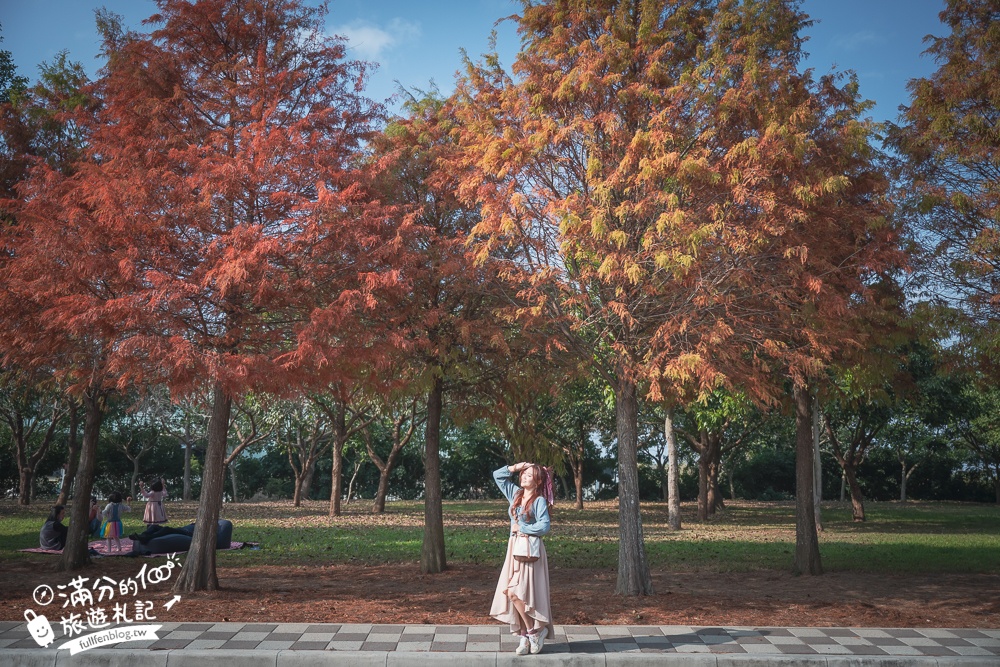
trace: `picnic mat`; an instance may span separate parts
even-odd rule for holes
[[[108,554],[106,541],[102,539],[89,542],[89,548],[97,552],[97,555],[105,557],[131,556],[132,546],[132,540],[128,538],[120,538],[122,551],[114,550]],[[222,550],[238,550],[245,547],[250,548],[258,547],[259,543],[232,541],[229,549],[219,549]],[[58,555],[62,553],[62,550],[58,550],[37,548],[31,548],[27,549],[21,549],[18,551],[29,553],[37,553]],[[165,553],[141,554],[141,555],[151,557],[162,557],[170,554]]]

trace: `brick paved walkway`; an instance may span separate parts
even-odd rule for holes
[[[763,658],[796,655],[808,662],[807,656],[879,656],[904,658],[937,657],[940,665],[955,657],[955,664],[1000,665],[1000,629],[912,629],[646,626],[556,626],[556,636],[547,641],[542,655],[623,654],[711,654]],[[410,652],[500,654],[512,652],[517,641],[500,626],[464,626],[331,624],[167,623],[163,623],[155,641],[136,641],[103,647],[101,653],[124,650],[173,653],[239,650],[276,653],[328,651],[399,653]],[[49,654],[67,639],[56,627],[56,641],[46,650],[40,649],[28,633],[25,623],[0,622],[0,665],[10,664],[3,656],[25,655],[27,649]]]

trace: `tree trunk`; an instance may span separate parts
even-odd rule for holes
[[[312,484],[312,480],[314,476],[316,463],[315,459],[310,458],[306,464],[302,482],[299,492],[300,496],[300,500],[308,500],[310,495],[310,491]]]
[[[736,499],[734,479],[734,470],[735,466],[733,462],[733,456],[728,459],[726,466],[727,481],[730,492],[730,496],[732,500]]]
[[[380,470],[379,482],[373,505],[373,513],[379,514],[383,514],[385,510],[385,503],[388,490],[389,477],[391,471],[388,467],[384,470]]]
[[[667,482],[668,486],[668,525],[671,530],[681,530],[681,522],[679,488],[679,475],[678,458],[676,434],[673,427],[672,410],[667,410],[664,429],[667,446],[668,464]]]
[[[329,516],[339,516],[341,512],[343,449],[347,439],[346,405],[338,402],[336,415],[333,420],[334,440],[332,448],[331,491],[329,509]]]
[[[363,464],[360,454],[358,460],[355,464],[354,470],[348,486],[347,496],[346,498],[347,504],[350,504],[354,495],[354,488],[358,475]]]
[[[428,395],[427,410],[427,422],[425,432],[425,520],[423,541],[421,555],[421,572],[425,574],[440,573],[447,568],[443,528],[442,493],[441,487],[439,450],[440,444],[440,429],[443,404],[443,383],[441,378],[435,377]]]
[[[193,446],[193,442],[189,436],[185,441],[184,446],[184,465],[183,486],[182,499],[186,502],[190,501],[192,492],[191,483],[191,462]]]
[[[139,476],[139,458],[137,457],[132,460],[133,465],[133,469],[130,481],[130,496],[134,498],[138,498],[136,491],[137,487],[137,483]]]
[[[216,566],[216,551],[219,515],[221,510],[223,490],[225,482],[227,439],[233,400],[219,382],[213,388],[212,411],[208,427],[208,438],[203,472],[200,498],[193,537],[187,557],[173,588],[174,593],[185,593],[204,590],[215,590],[219,588]]]
[[[303,466],[302,471],[296,474],[293,498],[293,507],[300,507],[302,499],[308,499],[313,476],[315,471],[315,460],[310,457]]]
[[[721,466],[721,441],[717,446],[713,447],[712,458],[709,463],[708,474],[709,481],[708,488],[708,507],[710,516],[714,516],[717,510],[724,509],[725,506],[719,483],[719,478]]]
[[[637,390],[634,381],[627,377],[623,369],[619,369],[615,394],[619,473],[619,531],[620,535],[618,573],[616,593],[630,596],[653,595],[653,588],[648,563],[646,557],[640,510],[638,475],[638,411]]]
[[[16,449],[16,460],[19,477],[18,504],[22,506],[29,506],[32,498],[31,487],[33,480],[33,467],[29,463],[29,458],[27,449],[29,437],[24,432],[24,415],[18,412],[12,416],[10,426]]]
[[[660,481],[660,485],[661,499],[665,502],[669,502],[669,492],[668,465],[658,460],[656,464],[657,474]]]
[[[844,463],[843,468],[850,493],[852,506],[853,518],[854,522],[862,522],[866,520],[863,495],[857,480],[856,470],[853,464]]]
[[[573,465],[573,475],[576,498],[575,503],[575,508],[579,510],[584,510],[583,495],[583,466],[581,461],[580,463]]]
[[[378,486],[373,506],[373,512],[379,514],[385,513],[385,503],[388,491],[389,479],[397,465],[404,445],[400,445],[397,449],[394,442],[394,446],[384,463],[380,466],[376,463],[380,473]],[[375,457],[371,457],[375,461]]]
[[[721,459],[721,433],[714,433],[702,429],[695,444],[699,455],[698,462],[699,478],[698,517],[699,521],[706,521],[723,505],[718,489],[718,472]]]
[[[84,411],[84,426],[79,465],[77,472],[75,501],[70,507],[70,519],[67,536],[67,541],[57,568],[61,571],[72,571],[88,565],[90,561],[88,549],[89,537],[89,500],[92,494],[96,465],[98,440],[105,409],[104,392],[94,388],[89,388],[82,399]]]
[[[698,508],[698,519],[701,523],[707,521],[710,513],[709,508],[709,495],[708,491],[710,478],[709,470],[710,462],[707,451],[703,451],[699,453],[698,465],[699,481]]]
[[[822,470],[820,454],[820,425],[818,400],[813,399],[812,420],[813,460],[814,469],[813,484],[814,519],[818,531],[824,531],[821,512],[822,488]]]
[[[390,452],[384,461],[376,454],[370,435],[370,431],[366,426],[363,430],[366,448],[369,458],[379,471],[379,481],[373,504],[373,513],[380,514],[384,513],[390,477],[397,465],[403,449],[410,441],[415,431],[418,421],[416,415],[417,402],[414,398],[410,405],[409,423],[404,434],[403,427],[406,418],[398,415],[394,420],[392,442]]]
[[[69,420],[68,449],[66,469],[61,490],[56,502],[60,505],[67,505],[71,494],[79,463],[80,445],[78,439],[79,415],[79,407],[76,400],[71,398],[69,402]]]
[[[845,499],[846,495],[846,476],[842,472],[839,498],[839,502],[843,503]]]
[[[575,508],[579,510],[584,510],[583,487],[583,477],[584,461],[586,453],[586,447],[589,436],[588,430],[586,424],[582,422],[578,422],[577,442],[566,449],[573,475],[575,494]]]
[[[307,462],[302,460],[301,454],[303,450],[302,433],[301,425],[296,425],[294,438],[290,438],[290,442],[285,448],[288,461],[293,473],[294,479],[293,502],[293,507],[300,507],[302,498],[304,481],[307,467]],[[302,463],[301,467],[296,465],[296,457],[293,453],[292,439],[294,442],[294,449],[298,454],[299,461]],[[280,434],[277,441],[280,443]]]
[[[20,474],[20,484],[19,505],[28,506],[36,497],[36,492],[34,481],[37,477],[39,465],[46,454],[54,439],[55,432],[60,419],[58,409],[54,407],[50,424],[37,450],[28,457],[27,453],[29,444],[28,437],[24,434],[22,428],[20,433],[15,434],[17,452]]]
[[[29,506],[33,497],[32,490],[35,475],[33,468],[26,466],[22,466],[19,471],[19,484],[20,484],[18,504],[22,506]]]
[[[901,472],[900,495],[900,503],[907,503],[907,483],[908,477],[905,460],[900,456]]]
[[[230,474],[232,493],[232,502],[239,502],[238,491],[238,477],[235,460],[228,466]]]
[[[807,388],[796,384],[794,391],[796,422],[796,545],[793,571],[797,574],[820,575],[822,571],[813,503],[813,450],[811,397]]]

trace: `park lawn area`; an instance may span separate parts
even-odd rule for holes
[[[914,502],[866,503],[868,522],[853,523],[849,504],[824,503],[820,545],[824,568],[829,572],[861,572],[879,574],[1000,573],[1000,507],[990,504]],[[419,561],[422,538],[423,505],[420,501],[390,502],[384,515],[369,514],[370,501],[353,501],[341,517],[328,517],[326,501],[307,501],[297,509],[288,501],[226,503],[221,514],[234,522],[234,540],[259,543],[259,548],[218,553],[220,567],[339,564],[378,565]],[[643,524],[650,569],[714,572],[739,572],[790,569],[794,547],[794,507],[793,503],[732,501],[715,518],[703,524],[694,521],[694,504],[683,504],[683,530],[676,532],[668,530],[666,503],[643,503]],[[618,554],[617,502],[590,502],[582,512],[563,502],[552,509],[553,531],[546,539],[550,568],[615,568]],[[448,501],[444,503],[446,549],[449,563],[494,566],[501,560],[508,534],[502,500],[486,501]],[[0,563],[52,557],[21,553],[16,550],[37,546],[38,531],[49,509],[42,499],[27,509],[7,500],[0,502]],[[167,501],[170,525],[181,526],[194,520],[197,504]],[[126,534],[143,530],[140,502],[125,519]]]

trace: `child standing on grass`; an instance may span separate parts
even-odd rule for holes
[[[165,524],[167,521],[163,504],[163,501],[167,494],[162,477],[152,483],[147,491],[143,481],[139,481],[140,492],[141,496],[146,499],[146,503],[143,520],[147,524],[147,528],[161,524]]]
[[[109,495],[109,501],[102,513],[104,521],[101,527],[100,536],[107,540],[107,550],[109,554],[113,552],[111,547],[113,539],[116,546],[116,550],[121,552],[121,547],[120,538],[123,534],[123,525],[121,519],[122,512],[129,512],[131,509],[129,505],[122,501],[122,495],[118,492],[114,492]],[[132,501],[131,496],[125,500]]]
[[[541,653],[545,639],[554,633],[550,609],[549,578],[546,552],[541,537],[550,531],[549,507],[553,501],[552,471],[537,464],[522,462],[511,466],[505,466],[494,472],[494,479],[509,502],[508,516],[511,533],[504,562],[490,610],[492,618],[509,624],[512,633],[521,637],[515,652],[518,655]],[[522,555],[515,553],[515,542],[525,536],[532,542],[530,554]],[[519,474],[518,481],[514,481],[515,474]]]

